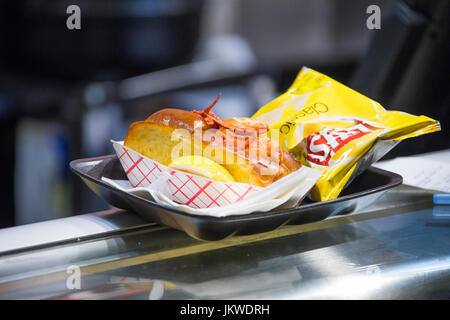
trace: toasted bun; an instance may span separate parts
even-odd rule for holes
[[[235,181],[263,187],[267,186],[284,176],[302,167],[289,152],[280,149],[281,157],[265,157],[258,154],[260,160],[255,160],[248,157],[250,145],[246,147],[245,152],[238,153],[228,148],[215,149],[211,152],[211,143],[205,140],[200,143],[194,141],[194,128],[201,128],[202,132],[213,128],[206,123],[201,115],[187,111],[175,109],[161,109],[150,116],[144,121],[135,122],[131,125],[123,144],[149,158],[167,166],[172,160],[182,155],[199,154],[209,158],[224,166],[230,173],[234,177]],[[268,138],[259,136],[255,143],[260,144],[267,143]],[[179,135],[174,135],[175,129],[186,129]],[[267,167],[277,168],[267,173]]]
[[[173,129],[186,129],[193,133],[195,122],[201,123],[201,128],[208,128],[207,124],[201,116],[195,113],[188,111],[176,109],[163,109],[156,112],[147,118],[145,122],[167,126]]]

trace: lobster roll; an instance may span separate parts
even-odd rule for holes
[[[278,142],[267,137],[268,125],[264,123],[247,118],[221,119],[212,112],[212,108],[218,100],[220,94],[211,106],[202,111],[188,111],[176,109],[163,109],[156,112],[143,121],[139,121],[132,124],[125,138],[124,145],[155,161],[167,166],[177,157],[193,155],[199,155],[212,160],[226,168],[236,181],[262,187],[267,186],[301,167],[292,154],[284,150],[279,146]]]

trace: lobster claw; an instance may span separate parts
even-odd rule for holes
[[[221,127],[232,130],[236,131],[236,133],[244,134],[246,135],[255,131],[257,135],[267,132],[269,130],[269,126],[267,124],[253,120],[249,118],[233,118],[224,120],[216,116],[212,111],[212,109],[216,104],[221,96],[221,92],[219,94],[212,104],[202,111],[192,111],[195,113],[200,115],[204,118],[208,125],[213,126],[215,125],[220,128]]]

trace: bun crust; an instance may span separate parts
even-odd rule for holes
[[[200,122],[202,128],[208,127],[206,123],[203,118],[199,115],[195,113],[188,111],[177,109],[168,109],[163,109],[156,112],[147,118],[145,121],[146,122],[163,125],[175,129],[185,129],[191,132],[195,131],[194,130],[194,126],[196,122]]]

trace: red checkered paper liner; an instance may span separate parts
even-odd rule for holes
[[[267,187],[263,188],[237,182],[227,183],[212,180],[169,168],[140,154],[133,150],[124,146],[122,142],[111,141],[118,157],[129,180],[112,180],[102,176],[103,181],[120,190],[191,214],[221,217],[248,214],[254,212],[266,212],[276,208],[291,208],[298,205],[321,176],[321,171],[304,166],[288,175],[276,181]]]
[[[194,208],[210,208],[227,206],[246,199],[263,188],[238,182],[228,183],[213,180],[172,169],[148,158],[116,141],[112,141],[113,146],[130,183],[133,188],[143,187],[152,189],[153,187],[164,193],[164,195],[174,202]]]

